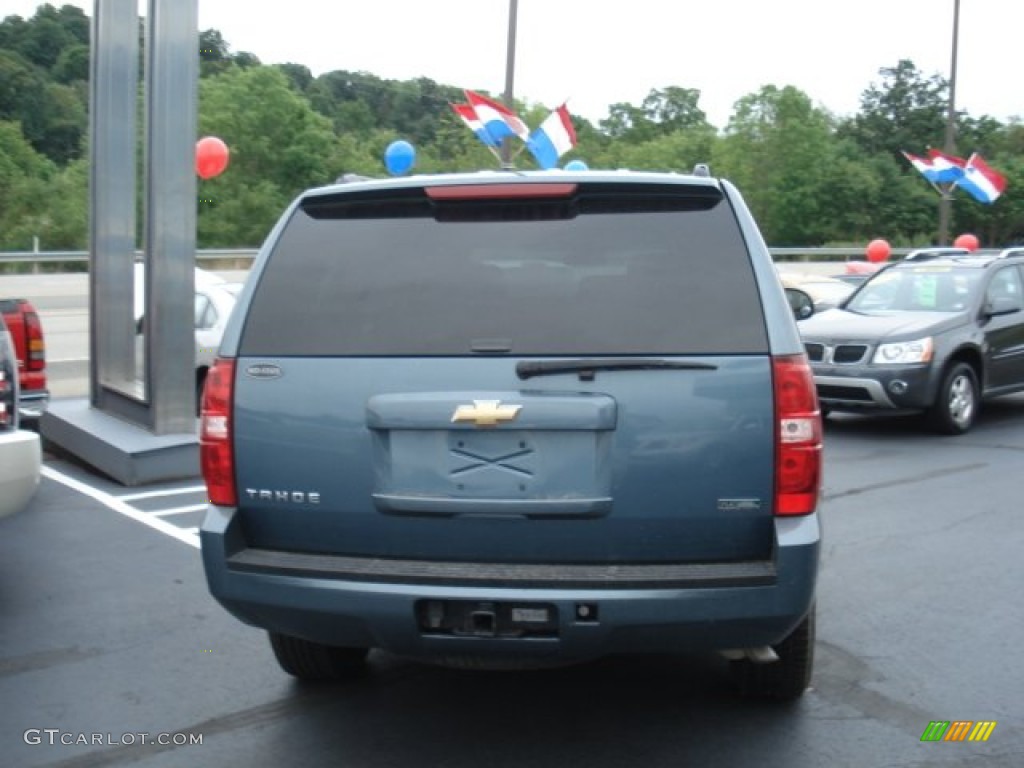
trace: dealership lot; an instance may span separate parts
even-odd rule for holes
[[[709,763],[734,766],[1015,766],[1024,764],[1024,672],[1016,660],[1024,625],[1018,590],[1024,576],[1021,468],[1024,458],[1024,396],[988,403],[974,432],[961,438],[937,438],[909,419],[833,418],[826,428],[825,551],[819,595],[819,643],[813,690],[792,708],[773,709],[740,702],[727,687],[722,663],[713,658],[613,659],[586,666],[536,673],[476,673],[420,666],[375,653],[368,678],[346,686],[301,686],[279,671],[263,635],[228,616],[207,594],[194,530],[201,519],[204,492],[199,479],[126,489],[66,460],[49,456],[42,485],[29,510],[4,522],[0,542],[0,764],[26,766],[334,764],[345,766],[567,766],[674,766]],[[987,742],[921,742],[930,721],[995,721]]]

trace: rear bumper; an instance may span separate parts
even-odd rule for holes
[[[19,417],[24,422],[37,422],[48,409],[50,399],[49,391],[45,389],[37,390],[27,390],[23,388],[20,393],[19,400]]]
[[[202,555],[211,594],[238,619],[253,626],[330,645],[380,648],[406,656],[428,660],[459,656],[531,659],[559,662],[589,659],[615,653],[661,653],[758,647],[779,642],[801,621],[813,603],[821,542],[818,515],[777,520],[777,555],[773,562],[701,566],[690,574],[683,568],[669,586],[616,578],[578,571],[564,585],[528,586],[536,581],[514,574],[504,581],[489,570],[491,581],[443,579],[432,576],[399,579],[395,576],[344,578],[342,565],[332,569],[329,556],[307,561],[247,549],[233,509],[210,507],[201,530]],[[553,636],[507,637],[436,634],[423,630],[417,620],[417,605],[425,601],[440,601],[553,606],[556,616]]]
[[[39,435],[33,432],[19,430],[0,434],[0,517],[17,513],[27,505],[39,484],[41,469],[41,447]]]

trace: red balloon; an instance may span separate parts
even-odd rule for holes
[[[953,246],[960,248],[964,248],[971,252],[976,251],[979,247],[979,239],[974,235],[969,233],[965,233],[958,236],[954,241]]]
[[[889,257],[891,253],[891,248],[889,243],[883,239],[874,239],[867,244],[865,254],[869,262],[876,264],[886,261]]]
[[[196,156],[195,160],[196,172],[202,179],[210,179],[220,174],[226,169],[229,159],[229,151],[227,146],[221,139],[211,136],[200,138],[196,145]]]

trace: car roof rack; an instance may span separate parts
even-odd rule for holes
[[[927,248],[913,250],[904,257],[903,261],[924,261],[946,257],[955,256],[968,256],[972,253],[968,249],[957,247],[931,247]]]
[[[997,258],[1007,258],[1015,256],[1024,256],[1024,246],[1011,246],[1013,247],[1006,248],[1000,251]]]

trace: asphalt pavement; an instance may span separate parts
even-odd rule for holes
[[[230,617],[208,594],[193,530],[201,517],[202,491],[197,479],[129,489],[52,455],[33,505],[0,527],[0,766],[182,766],[501,767],[674,768],[703,765],[799,768],[949,766],[1016,768],[1024,764],[1024,671],[1015,654],[1024,635],[1019,586],[1024,582],[1021,470],[1024,459],[1024,396],[987,403],[975,430],[963,437],[936,437],[912,419],[833,418],[827,423],[824,516],[825,548],[820,582],[817,660],[812,689],[793,707],[776,707],[739,701],[728,684],[724,661],[702,656],[623,658],[544,672],[473,672],[423,666],[374,652],[367,677],[345,685],[302,686],[278,669],[263,633]],[[987,742],[921,741],[934,721],[995,722]]]

